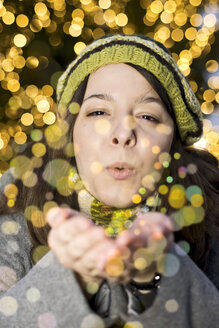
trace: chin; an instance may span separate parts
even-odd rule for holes
[[[118,199],[118,197],[116,198],[110,199],[112,198],[107,197],[103,197],[103,199],[101,199],[101,203],[102,202],[107,205],[113,207],[122,209],[123,208],[128,208],[134,206],[133,202],[130,200],[131,201],[127,201],[127,197],[126,199]]]

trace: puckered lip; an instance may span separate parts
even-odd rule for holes
[[[107,169],[114,169],[112,168],[117,169],[115,168],[120,169],[125,169],[134,170],[134,167],[130,164],[126,162],[116,162],[112,164],[111,163],[108,167],[107,165]]]
[[[113,179],[118,180],[125,180],[135,175],[136,171],[134,167],[128,163],[126,162],[117,162],[113,164],[112,164],[106,168],[106,169],[108,173]]]

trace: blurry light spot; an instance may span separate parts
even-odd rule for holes
[[[169,1],[165,1],[164,6],[164,8],[165,12],[170,13],[174,13],[175,11],[177,6],[175,1],[171,0]]]
[[[21,14],[16,17],[16,22],[18,26],[22,28],[27,26],[29,22],[29,20],[27,16],[23,14]]]
[[[16,272],[12,268],[5,266],[0,266],[0,288],[1,292],[6,290],[14,285],[17,281],[17,276]]]
[[[48,101],[43,99],[44,100],[40,100],[37,104],[37,107],[38,111],[42,113],[47,113],[45,112],[49,111],[50,107],[50,105]]]
[[[80,328],[105,328],[105,324],[103,320],[99,315],[94,314],[90,314],[86,316],[85,316],[82,321],[79,327]]]
[[[174,153],[174,157],[176,160],[180,159],[181,155],[178,153]]]
[[[108,120],[106,119],[98,119],[95,123],[95,129],[99,134],[103,135],[109,132],[110,128],[110,124]]]
[[[134,265],[136,269],[141,270],[145,269],[147,267],[147,263],[145,259],[143,258],[138,258],[134,261]]]
[[[171,277],[175,275],[179,270],[180,266],[180,262],[178,258],[173,254],[168,253],[164,258],[164,270],[162,274],[167,277]],[[162,263],[158,263],[158,268],[159,266]],[[159,269],[157,270],[160,272],[162,272]]]
[[[57,327],[57,322],[55,317],[52,313],[49,312],[39,315],[38,320],[38,328],[57,328],[58,326]]]
[[[7,242],[7,244],[6,248],[8,253],[13,254],[19,251],[19,246],[17,242],[18,241],[10,240]]]
[[[179,185],[175,185],[173,186],[172,186],[168,197],[168,201],[171,206],[172,207],[178,209],[184,206],[186,202],[185,191],[183,187],[184,186]]]
[[[27,37],[26,39],[25,35],[21,34],[17,34],[16,36],[15,34],[14,41],[13,39],[15,45],[18,47],[23,47],[25,46],[27,42]]]
[[[38,95],[39,90],[38,89],[35,85],[30,85],[26,88],[26,92],[27,96],[34,98]]]
[[[124,264],[120,257],[118,256],[107,259],[107,263],[105,269],[108,274],[112,276],[117,276],[121,275],[124,270]]]
[[[168,186],[164,185],[160,185],[162,186],[159,186],[158,190],[160,194],[164,195],[168,193]]]
[[[27,139],[27,135],[23,132],[18,132],[14,135],[14,139],[17,144],[23,144],[25,143]]]
[[[71,24],[70,28],[69,29],[69,34],[74,37],[77,37],[81,34],[82,30],[80,26],[81,25],[75,24]]]
[[[34,172],[30,171],[27,171],[23,174],[22,178],[23,184],[27,187],[31,187],[35,186],[38,180],[37,176]]]
[[[201,105],[201,109],[203,113],[207,115],[212,113],[214,109],[214,105],[210,102],[206,101],[207,102],[203,102]]]
[[[158,146],[153,146],[152,149],[152,153],[154,154],[158,154],[160,151],[160,147]]]
[[[44,16],[47,12],[47,8],[45,4],[41,2],[39,3],[38,3],[34,6],[34,10],[37,15],[40,16]]]
[[[192,25],[196,27],[200,26],[202,23],[202,16],[199,14],[193,14],[190,19],[191,26]]]
[[[187,172],[190,174],[195,174],[197,171],[197,166],[194,164],[189,164],[187,167]]]
[[[53,95],[54,90],[52,86],[48,85],[44,85],[42,88],[43,95],[49,97]]]
[[[142,195],[144,195],[146,193],[146,189],[142,187],[139,189],[139,193]]]
[[[115,19],[116,24],[119,26],[123,26],[127,25],[128,22],[128,18],[126,14],[122,13],[121,13],[117,15]]]
[[[138,321],[130,321],[126,322],[123,328],[143,328],[143,325]]]
[[[190,40],[190,41],[195,39],[197,32],[197,30],[193,27],[188,27],[190,28],[186,29],[185,33],[185,37],[189,40]]]
[[[86,286],[86,288],[87,292],[91,294],[95,294],[98,290],[99,287],[97,283],[93,282],[88,282]]]
[[[9,91],[14,92],[18,91],[20,89],[20,85],[19,81],[18,81],[14,79],[10,79],[7,84],[7,87]]]
[[[114,10],[109,9],[105,11],[104,14],[104,18],[107,23],[111,23],[114,22],[116,15],[114,11]]]
[[[27,300],[32,303],[33,303],[37,302],[40,298],[40,291],[36,288],[32,287],[28,289],[26,293]]]
[[[163,9],[163,5],[161,1],[160,0],[156,0],[152,2],[150,6],[151,11],[154,13],[159,14]]]
[[[56,117],[54,113],[52,112],[48,112],[44,114],[43,117],[43,121],[46,123],[44,124],[51,125],[54,123],[55,123],[56,119]]]
[[[83,42],[77,42],[74,46],[74,50],[77,55],[79,55],[82,50],[86,47],[86,44]]]
[[[12,184],[8,184],[4,189],[4,193],[7,198],[11,199],[16,198],[16,197],[18,193],[18,189],[16,185]]]
[[[111,5],[111,0],[99,0],[99,4],[100,8],[104,9],[108,9]]]
[[[41,157],[45,155],[46,151],[46,146],[42,143],[35,143],[32,147],[32,151],[33,155],[37,157]]]
[[[168,300],[165,304],[165,308],[168,312],[173,313],[177,311],[179,307],[179,306],[178,302],[174,299],[172,299]]]
[[[171,34],[171,36],[173,40],[178,42],[182,40],[184,36],[184,33],[182,29],[177,28],[173,30]]]
[[[211,73],[217,72],[219,66],[217,61],[215,60],[211,60],[207,61],[207,62],[205,66],[206,66],[206,70]]]
[[[208,27],[209,28],[210,28],[216,25],[217,20],[215,15],[213,14],[209,14],[205,16],[204,19],[204,25]]]
[[[2,20],[6,25],[10,25],[14,23],[15,19],[14,14],[12,12],[8,11],[3,15]]]
[[[203,196],[199,194],[194,194],[193,196],[192,194],[190,201],[191,201],[191,205],[195,207],[198,207],[202,206],[202,205],[204,202]]]
[[[173,178],[170,176],[169,175],[166,179],[166,180],[168,183],[172,183],[173,182]]]
[[[21,123],[26,126],[30,126],[33,122],[33,115],[29,113],[26,113],[22,115],[21,118]]]
[[[3,296],[0,300],[0,312],[6,316],[10,316],[14,315],[17,311],[18,307],[18,303],[17,303],[16,299],[10,296]]]
[[[43,133],[42,131],[37,129],[34,129],[32,130],[30,135],[32,140],[36,142],[41,140],[43,137]]]
[[[100,162],[93,162],[90,167],[91,172],[95,174],[98,174],[102,172],[103,168]]]
[[[73,114],[77,114],[80,110],[80,105],[76,102],[72,102],[69,106],[68,111],[69,109],[69,112]]]
[[[38,58],[34,57],[36,56],[29,56],[26,61],[26,66],[31,69],[35,69],[37,66],[38,68],[39,62]]]
[[[21,227],[20,226],[17,222],[11,221],[6,221],[1,224],[1,231],[6,235],[17,235]]]
[[[142,200],[141,196],[137,194],[135,194],[134,196],[133,194],[132,201],[133,203],[137,204],[141,202]]]
[[[186,252],[186,254],[188,254],[190,250],[190,246],[188,242],[184,240],[180,241],[176,244],[185,252],[184,254],[183,252],[183,256]],[[180,255],[182,255],[182,252],[179,253],[176,247],[177,254],[178,253]]]

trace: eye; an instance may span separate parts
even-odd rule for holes
[[[107,114],[103,111],[99,110],[92,112],[87,115],[88,116],[100,116],[105,115]]]
[[[159,120],[155,118],[152,116],[145,114],[142,115],[138,117],[145,119],[143,120],[148,120],[152,122],[159,123]]]

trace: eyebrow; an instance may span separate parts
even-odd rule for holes
[[[161,100],[161,99],[154,97],[148,97],[145,95],[138,97],[135,101],[136,104],[145,103],[155,102],[162,105],[164,103]],[[94,98],[95,98],[112,102],[115,102],[115,100],[111,95],[107,94],[94,94],[89,96],[83,100],[83,103],[88,100]]]

